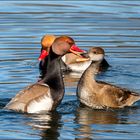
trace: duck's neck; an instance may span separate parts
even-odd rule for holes
[[[45,75],[43,79],[42,80],[44,83],[48,84],[50,88],[57,91],[58,89],[59,91],[64,89],[63,77],[61,76],[63,76],[62,73],[60,66],[60,58],[62,58],[51,51],[48,57],[46,58],[45,59],[45,63],[47,64],[46,69]]]
[[[95,68],[93,63],[91,63],[89,67],[86,69],[81,77],[80,82],[84,84],[84,83],[88,84],[89,83],[96,83],[96,79],[94,78],[96,78],[95,71],[97,71],[96,68]]]

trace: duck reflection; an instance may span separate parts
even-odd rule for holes
[[[119,119],[117,113],[117,112],[111,110],[105,111],[107,110],[94,110],[89,108],[82,105],[80,105],[79,108],[78,107],[75,115],[76,115],[76,119],[75,120],[76,124],[80,124],[78,126],[80,127],[76,128],[76,131],[78,131],[77,136],[78,137],[77,140],[79,139],[86,140],[91,140],[89,139],[93,138],[93,129],[95,129],[91,126],[94,124],[117,124],[119,123]]]
[[[87,107],[84,107],[86,106],[80,104],[79,108],[77,109],[76,116],[77,119],[75,120],[79,122],[78,123],[87,125],[88,123],[88,125],[93,124],[114,124],[118,123],[118,120],[119,122],[117,115],[118,117],[117,113],[118,114],[116,111],[110,110],[94,110]]]
[[[75,123],[78,124],[78,127],[74,130],[78,132],[76,132],[76,140],[89,140],[93,139],[95,131],[98,131],[97,129],[92,126],[95,125],[96,123],[96,125],[100,124],[100,125],[104,126],[112,124],[137,124],[139,120],[138,118],[137,120],[137,116],[135,120],[134,120],[133,116],[134,116],[140,112],[140,108],[139,104],[134,105],[136,106],[131,107],[127,107],[123,109],[109,110],[94,110],[83,105],[80,105],[77,109],[76,113],[75,114]],[[104,129],[100,130],[99,131],[106,132],[110,132],[117,131],[112,125],[112,129],[111,130],[107,130],[103,128]]]
[[[77,73],[71,72],[66,74],[65,72],[64,78],[64,82],[65,86],[72,87],[74,86],[75,88],[77,85],[77,81],[78,83],[80,76],[81,78],[81,73]]]
[[[40,133],[41,139],[44,140],[49,140],[47,139],[54,140],[58,140],[59,136],[60,136],[59,132],[59,128],[63,127],[62,126],[62,123],[60,122],[61,118],[61,115],[57,112],[56,111],[51,113],[45,114],[39,114],[29,115],[28,113],[28,117],[30,117],[32,119],[30,123],[29,121],[27,125],[32,126],[33,129],[41,130]]]

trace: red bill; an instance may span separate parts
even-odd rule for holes
[[[46,50],[42,50],[42,51],[38,59],[39,60],[41,61],[42,60],[47,56],[48,56],[48,52]]]

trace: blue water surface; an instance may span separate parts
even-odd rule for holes
[[[77,1],[46,1],[41,0],[39,1],[1,1],[0,6],[0,76],[0,139],[20,139],[65,140],[75,140],[108,139],[140,139],[140,103],[135,104],[133,107],[117,110],[93,110],[87,107],[80,106],[76,96],[76,88],[78,79],[76,75],[66,75],[65,77],[70,80],[65,80],[65,96],[62,102],[55,112],[41,115],[25,114],[4,110],[3,108],[11,98],[15,96],[17,92],[21,90],[26,86],[37,81],[39,75],[38,64],[39,63],[37,59],[39,55],[41,46],[40,41],[44,34],[67,35],[73,37],[77,45],[83,49],[87,50],[92,47],[99,46],[104,48],[106,53],[106,58],[111,66],[106,72],[100,74],[97,78],[100,80],[133,90],[140,93],[140,1],[113,0],[101,1],[85,1],[81,0]]]

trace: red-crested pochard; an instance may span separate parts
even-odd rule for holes
[[[44,70],[44,77],[41,81],[31,85],[20,91],[5,107],[5,109],[7,109],[21,112],[32,113],[42,113],[55,110],[58,105],[61,101],[64,95],[64,86],[62,74],[62,70],[60,68],[60,61],[62,56],[69,52],[77,53],[72,50],[73,42],[70,40],[74,40],[72,38],[68,37],[61,36],[57,38],[56,38],[53,43],[49,53],[48,57],[45,57],[44,62],[45,60],[46,68],[46,73]]]
[[[111,84],[100,81],[96,81],[95,76],[97,73],[100,66],[101,61],[92,61],[92,62],[89,67],[85,70],[80,79],[78,83],[77,90],[77,96],[81,103],[85,105],[94,109],[98,109],[115,108],[122,108],[126,106],[130,106],[134,104],[136,101],[140,100],[140,96],[139,94],[132,91],[130,91],[127,89],[121,88]],[[96,54],[93,52],[94,53],[90,56],[92,60],[92,58],[98,54]]]
[[[41,40],[41,44],[42,48],[41,46],[41,52],[39,57],[38,60],[44,60],[45,57],[48,56],[50,49],[53,43],[56,38],[56,36],[52,35],[44,35]]]
[[[89,50],[87,53],[80,54],[85,57],[83,58],[78,57],[80,56],[75,56],[75,60],[77,61],[74,62],[66,63],[69,67],[70,70],[76,72],[83,72],[87,69],[90,64],[91,64],[92,60],[96,61],[100,61],[100,71],[106,70],[109,66],[108,62],[106,61],[104,57],[105,55],[105,54],[104,50],[100,47],[94,47],[90,49]],[[64,55],[62,58],[65,57]],[[68,55],[70,54],[65,54]],[[85,61],[82,61],[83,60]]]
[[[53,42],[55,38],[57,38],[56,36],[52,35],[44,35],[42,39],[41,40],[41,44],[42,48],[41,49],[41,53],[38,59],[39,60],[40,60],[39,68],[41,76],[39,77],[42,78],[43,78],[43,72],[45,68],[46,70],[46,64],[44,62],[44,58],[48,56],[49,52],[50,49]],[[83,56],[79,55],[84,52],[84,51],[77,47],[75,44],[74,40],[71,37],[71,42],[73,45],[71,46],[72,50],[73,50],[75,51],[71,53],[70,51],[68,54],[69,55],[64,55],[66,59],[64,60],[63,58],[62,60],[60,64],[61,64],[61,69],[64,71],[68,71],[69,69],[68,65],[65,65],[68,63],[72,61],[73,61],[73,59],[77,60],[75,59]],[[67,36],[63,36],[63,38],[67,38]],[[76,55],[75,53],[76,50]]]

